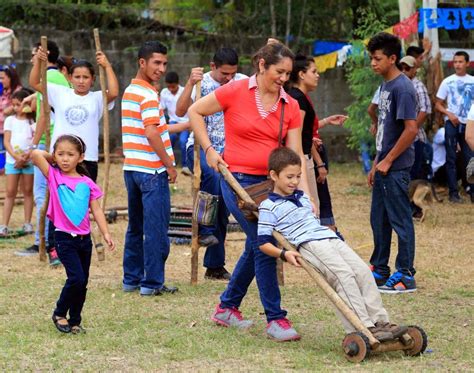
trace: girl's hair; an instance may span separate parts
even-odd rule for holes
[[[299,81],[299,73],[301,72],[306,73],[312,63],[314,63],[314,59],[311,57],[305,55],[297,54],[295,58],[292,71],[290,75],[290,80],[292,84],[297,84]]]
[[[86,149],[85,142],[78,136],[71,134],[66,134],[58,137],[56,141],[53,146],[53,154],[55,153],[58,145],[62,142],[68,142],[75,146],[76,149],[81,155],[85,153]],[[77,163],[76,170],[80,175],[84,175],[90,177],[90,175],[83,163]]]
[[[34,91],[30,89],[26,88],[22,88],[22,89],[17,91],[12,94],[11,99],[16,99],[21,102],[26,98],[34,93]],[[30,122],[31,125],[33,123],[35,118],[35,114],[33,113],[25,113],[26,117]]]
[[[75,69],[77,68],[81,68],[83,67],[88,69],[92,77],[96,76],[95,75],[95,70],[92,64],[89,62],[85,60],[79,60],[75,62],[74,62],[70,68],[69,69],[69,74],[73,74]]]
[[[279,63],[283,58],[290,58],[294,63],[294,54],[289,48],[284,45],[280,43],[271,43],[264,46],[257,51],[252,58],[252,63],[257,73],[259,72],[259,62],[261,58],[265,61],[264,68],[267,69],[272,65]]]
[[[1,71],[2,71],[9,77],[11,82],[10,85],[10,92],[14,92],[21,84],[20,78],[16,70],[13,66],[8,65],[1,67]]]
[[[69,72],[71,68],[74,63],[77,63],[77,60],[72,56],[64,56],[60,55],[56,62],[59,70],[60,70],[64,67],[66,67],[67,71]]]

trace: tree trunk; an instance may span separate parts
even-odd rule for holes
[[[275,9],[274,0],[270,0],[270,6],[271,24],[271,37],[276,38],[276,20]]]
[[[285,42],[286,46],[289,46],[290,42],[289,37],[290,39],[290,35],[291,17],[291,0],[287,0],[287,16],[286,23]]]
[[[300,41],[303,29],[305,17],[306,7],[307,0],[304,0],[303,3],[300,22],[296,43],[298,45]]]

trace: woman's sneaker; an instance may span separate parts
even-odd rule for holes
[[[416,286],[416,282],[413,276],[408,276],[398,271],[393,273],[384,285],[378,288],[381,293],[391,294],[394,293],[405,293],[414,292],[417,290]]]
[[[283,319],[273,320],[267,324],[266,331],[268,338],[272,339],[279,342],[300,340],[301,336],[297,332],[292,326],[291,322],[285,318],[281,318]]]
[[[30,223],[24,223],[22,227],[23,232],[26,234],[33,234],[35,231],[33,225]]]
[[[0,237],[6,237],[10,235],[11,233],[11,232],[7,226],[5,225],[0,225]]]
[[[211,320],[217,323],[218,325],[226,327],[236,327],[240,329],[248,329],[254,323],[250,320],[244,320],[240,311],[236,308],[222,308],[218,304],[215,311],[211,317]]]

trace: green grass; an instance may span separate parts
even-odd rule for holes
[[[300,342],[279,344],[265,338],[265,320],[257,289],[253,282],[241,308],[245,316],[256,322],[248,332],[216,327],[208,319],[226,282],[203,281],[201,266],[198,286],[189,286],[190,260],[189,247],[173,246],[167,266],[167,278],[170,284],[179,286],[179,294],[156,297],[141,297],[136,293],[126,294],[121,291],[121,250],[126,221],[122,220],[110,227],[120,247],[115,253],[108,254],[105,263],[93,258],[88,296],[83,313],[83,324],[88,333],[76,336],[60,334],[54,327],[50,317],[65,278],[63,269],[52,269],[35,258],[20,258],[13,255],[14,250],[31,243],[31,237],[0,241],[0,371],[288,371],[292,370],[311,371],[472,371],[474,366],[472,325],[474,300],[472,248],[472,206],[455,206],[445,203],[434,205],[423,226],[417,225],[417,276],[419,292],[408,295],[383,296],[385,306],[395,321],[423,326],[429,337],[428,353],[414,359],[397,352],[376,355],[357,365],[347,362],[341,348],[344,332],[327,299],[302,270],[285,267],[286,286],[282,287],[282,304],[302,337]],[[355,165],[333,165],[329,179],[338,226],[349,243],[366,261],[371,254],[371,234],[368,216],[371,195],[362,189],[364,179]],[[232,269],[242,248],[243,241],[228,241],[227,268]],[[181,177],[176,204],[188,204],[190,179]],[[113,203],[123,201],[120,184],[114,187]],[[21,222],[21,207],[15,208],[15,222]],[[241,233],[232,233],[231,238],[241,237]],[[347,192],[352,186],[358,193]]]

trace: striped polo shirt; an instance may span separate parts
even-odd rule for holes
[[[153,174],[166,171],[166,168],[158,156],[149,143],[145,135],[145,127],[151,125],[157,126],[159,132],[167,153],[174,161],[174,157],[167,125],[163,111],[160,107],[159,102],[158,94],[156,90],[152,85],[145,81],[140,79],[132,79],[131,83],[125,90],[122,100],[122,132],[123,150],[125,158],[123,169],[127,171],[136,171]]]
[[[319,219],[314,215],[309,197],[300,190],[296,190],[294,193],[288,196],[284,196],[274,193],[270,193],[269,198],[263,201],[259,207],[258,234],[258,244],[262,245],[269,242],[273,243],[272,234],[273,230],[280,232],[289,242],[297,247],[302,244],[307,242],[328,239],[339,239],[337,235],[329,228],[321,225]]]

